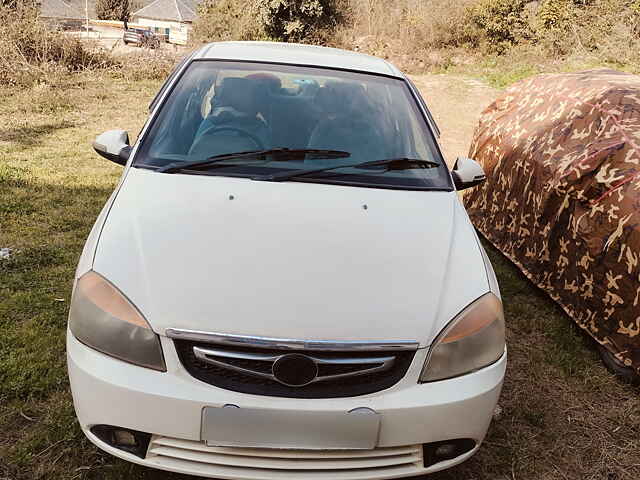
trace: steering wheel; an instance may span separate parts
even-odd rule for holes
[[[256,146],[258,150],[263,150],[265,149],[264,145],[260,139],[256,136],[244,130],[237,127],[227,126],[216,126],[214,125],[208,129],[204,130],[199,136],[198,140],[191,148],[192,151],[194,146],[200,142],[204,137],[212,135],[216,133],[228,131],[235,132],[251,140]]]

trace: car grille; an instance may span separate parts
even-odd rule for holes
[[[249,394],[299,398],[325,398],[348,397],[376,392],[390,387],[398,382],[406,373],[415,354],[415,350],[381,351],[315,351],[310,349],[294,352],[290,350],[240,346],[229,346],[185,340],[173,339],[178,355],[185,369],[197,379],[220,388]],[[282,374],[274,376],[276,361],[283,358],[289,362],[280,361]],[[309,372],[309,368],[317,369]]]
[[[169,470],[212,477],[246,479],[256,480],[287,479],[367,480],[393,478],[419,474],[423,467],[422,445],[378,448],[371,450],[300,450],[222,447],[210,447],[201,442],[154,436],[149,446],[146,457],[148,464]]]

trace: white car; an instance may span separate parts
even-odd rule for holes
[[[100,155],[126,166],[121,179],[92,229],[77,267],[67,335],[68,369],[78,421],[86,436],[102,450],[134,463],[175,472],[224,479],[385,479],[419,475],[451,467],[473,456],[485,436],[500,393],[506,366],[505,327],[496,277],[456,192],[485,179],[480,165],[463,157],[450,172],[437,142],[438,129],[414,86],[400,71],[382,59],[334,49],[289,44],[240,42],[210,44],[195,52],[174,71],[151,104],[149,119],[132,147],[125,131],[110,131],[99,136],[93,146]]]

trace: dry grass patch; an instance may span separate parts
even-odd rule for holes
[[[28,2],[18,2],[14,9],[0,4],[0,83],[14,85],[31,85],[36,82],[82,70],[107,68],[116,64],[106,52],[87,47],[76,38],[67,36],[60,32],[54,32],[38,18],[38,10]]]
[[[97,133],[112,127],[126,128],[135,136],[145,119],[147,101],[158,87],[158,82],[127,82],[110,76],[84,73],[56,83],[29,88],[1,87],[0,94],[5,100],[0,106],[0,246],[11,248],[11,257],[0,262],[0,353],[0,479],[39,479],[88,478],[76,470],[92,457],[104,458],[90,447],[77,428],[67,384],[64,341],[67,310],[75,264],[92,223],[118,179],[121,169],[96,156],[89,143]]]
[[[0,85],[31,87],[35,85],[41,87],[30,92],[36,97],[24,108],[45,108],[50,111],[73,107],[65,91],[49,87],[64,85],[66,89],[74,81],[72,73],[108,71],[128,81],[165,78],[176,63],[176,53],[166,49],[148,50],[124,58],[113,55],[113,51],[102,48],[96,41],[84,40],[55,30],[39,18],[38,10],[32,7],[29,2],[18,2],[16,9],[0,5]]]
[[[348,0],[349,8],[348,21],[342,24],[332,38],[333,44],[387,58],[404,70],[416,74],[430,72],[465,73],[483,77],[495,86],[502,87],[527,76],[543,71],[564,71],[596,66],[605,66],[640,73],[640,2],[636,0],[546,0],[538,1],[516,0],[462,0],[455,2],[444,0],[399,0],[392,2],[381,0]]]
[[[97,133],[117,126],[128,130],[133,138],[146,119],[147,106],[161,81],[130,81],[104,72],[78,74],[55,84],[30,88],[0,87],[0,95],[6,100],[0,104],[0,248],[11,247],[12,257],[0,262],[0,417],[0,478],[14,480],[68,480],[165,479],[185,480],[191,478],[139,467],[101,453],[84,438],[75,419],[66,375],[64,345],[67,311],[75,265],[91,225],[119,178],[121,168],[97,156],[89,145]],[[640,479],[640,390],[618,383],[601,365],[590,341],[574,328],[570,320],[496,251],[489,249],[503,292],[508,323],[509,365],[501,402],[502,414],[494,421],[484,447],[470,461],[449,471],[434,475],[430,479],[535,480],[545,479],[632,480]],[[426,97],[448,98],[453,118],[464,109],[465,95],[441,87],[454,81],[444,76],[440,82],[424,83]]]
[[[467,464],[429,478],[441,480],[456,479],[508,479],[635,480],[640,477],[640,389],[619,382],[601,365],[592,340],[581,332],[565,314],[542,292],[536,288],[504,257],[492,247],[486,245],[501,286],[508,328],[509,365],[501,399],[502,414],[493,422],[484,447]]]

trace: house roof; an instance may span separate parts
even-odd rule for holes
[[[351,51],[325,47],[289,43],[269,42],[218,42],[205,45],[193,57],[197,59],[237,60],[253,62],[265,62],[313,66],[352,70],[373,73],[403,78],[403,74],[394,66],[383,59]]]
[[[58,18],[81,19],[85,18],[85,14],[84,9],[80,10],[76,4],[62,0],[41,0],[40,5],[40,16],[50,18]]]
[[[148,5],[133,13],[131,17],[141,17],[159,20],[165,20],[183,22],[191,22],[197,18],[196,8],[197,0],[156,0]]]

